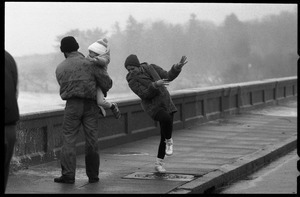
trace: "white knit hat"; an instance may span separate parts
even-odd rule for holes
[[[95,42],[96,43],[91,44],[88,48],[88,50],[92,51],[100,55],[102,55],[108,51],[108,44],[107,44],[108,42],[106,38],[102,39],[100,39]]]

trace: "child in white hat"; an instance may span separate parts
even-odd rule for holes
[[[108,40],[105,38],[98,40],[92,44],[88,47],[89,53],[86,58],[96,64],[104,74],[108,75],[107,68],[108,65],[110,61],[110,50],[108,47]],[[97,87],[97,103],[100,109],[100,112],[103,117],[107,116],[106,115],[105,109],[111,109],[115,117],[118,119],[120,118],[121,114],[118,107],[116,103],[113,103],[109,102],[105,99],[106,95],[106,91],[105,94],[101,89],[100,87]]]

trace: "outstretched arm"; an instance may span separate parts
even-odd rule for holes
[[[154,69],[155,69],[158,74],[159,75],[161,79],[166,79],[162,81],[159,81],[157,85],[159,86],[164,85],[168,85],[169,80],[170,81],[173,81],[179,74],[181,72],[181,68],[188,62],[186,61],[187,57],[183,55],[179,63],[173,65],[169,71],[166,71],[164,70],[160,67],[156,65],[152,64]]]

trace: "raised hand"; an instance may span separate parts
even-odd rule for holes
[[[182,56],[181,60],[180,61],[180,62],[175,65],[177,69],[181,69],[188,61],[187,60],[186,62],[187,58],[186,56]]]
[[[169,85],[170,81],[166,79],[161,79],[157,81],[156,80],[155,85],[156,87],[165,86]]]

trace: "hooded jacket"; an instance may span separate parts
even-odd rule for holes
[[[140,65],[141,68],[139,72],[128,73],[126,77],[129,86],[134,93],[141,98],[141,105],[143,109],[153,120],[158,111],[163,110],[167,111],[169,113],[174,113],[178,111],[174,104],[168,91],[165,86],[157,87],[154,86],[154,82],[160,79],[167,79],[171,81],[175,79],[179,74],[182,70],[176,70],[174,66],[168,71],[166,71],[160,67],[154,64],[149,65],[145,62]]]
[[[96,86],[99,86],[103,91],[107,92],[112,86],[112,79],[107,75],[105,75],[101,72],[99,72],[99,68],[94,64],[85,58],[84,55],[77,51],[69,53],[67,58],[57,66],[56,71],[56,77],[58,82],[60,86],[60,95],[63,100],[66,100],[72,98],[80,98],[96,100]]]

